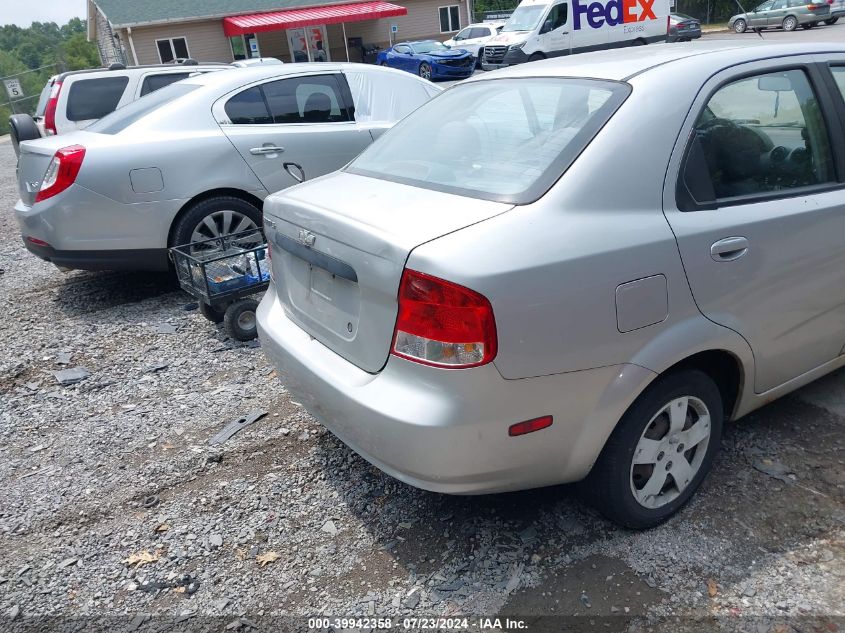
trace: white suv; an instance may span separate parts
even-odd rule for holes
[[[34,117],[41,136],[61,134],[84,128],[117,109],[149,93],[186,78],[195,73],[225,69],[230,67],[223,64],[200,65],[187,63],[179,65],[169,64],[165,65],[130,67],[116,64],[107,69],[99,69],[67,72],[51,77],[41,94]]]
[[[480,23],[470,25],[463,29],[451,39],[444,42],[446,46],[463,49],[473,54],[478,65],[481,55],[480,53],[485,43],[491,39],[499,33],[504,25],[504,22],[496,22],[494,23]]]

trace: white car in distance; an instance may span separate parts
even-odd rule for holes
[[[472,53],[476,60],[476,64],[480,64],[481,54],[484,44],[498,34],[506,22],[502,21],[500,22],[495,22],[472,24],[459,31],[453,38],[443,43],[447,46],[460,48]]]

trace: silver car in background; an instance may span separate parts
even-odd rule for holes
[[[268,194],[341,168],[393,124],[440,92],[440,88],[407,73],[361,64],[323,64],[264,65],[221,71],[192,77],[158,90],[110,114],[83,131],[22,143],[18,167],[19,200],[14,210],[26,247],[34,254],[63,268],[161,270],[168,269],[167,247],[243,231],[260,225],[263,200]]]
[[[410,484],[438,492],[468,494],[514,490],[582,480],[581,491],[608,517],[633,528],[651,527],[675,513],[701,484],[719,449],[722,426],[845,363],[845,132],[839,114],[845,110],[845,45],[752,45],[727,42],[607,51],[528,64],[472,78],[447,91],[403,121],[343,170],[272,196],[265,203],[265,225],[272,252],[272,283],[258,310],[258,327],[263,349],[279,370],[288,391],[341,439],[382,470]]]

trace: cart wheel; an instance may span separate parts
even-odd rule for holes
[[[216,309],[210,305],[200,301],[199,304],[199,311],[205,318],[214,323],[221,323],[224,319],[224,313]]]
[[[256,310],[258,306],[258,302],[253,299],[244,299],[231,304],[226,310],[224,317],[224,326],[227,333],[233,338],[240,341],[248,341],[257,338],[256,317]]]

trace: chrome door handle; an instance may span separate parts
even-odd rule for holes
[[[249,150],[252,155],[263,155],[281,153],[285,151],[283,147],[273,146],[263,146],[261,147],[252,148]]]
[[[712,244],[710,251],[712,259],[718,262],[727,262],[737,260],[748,252],[749,242],[745,237],[729,237],[720,240]]]

